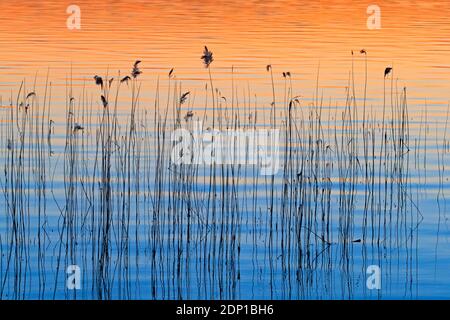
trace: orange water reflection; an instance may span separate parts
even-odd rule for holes
[[[32,77],[36,72],[44,78],[49,67],[54,86],[63,88],[72,64],[73,76],[79,83],[97,73],[104,74],[108,68],[113,74],[119,69],[128,72],[135,58],[143,60],[143,81],[153,81],[159,76],[164,77],[170,68],[175,67],[177,77],[184,80],[186,87],[202,87],[207,75],[199,60],[203,45],[207,44],[214,52],[213,73],[218,86],[226,87],[230,80],[230,67],[235,66],[237,81],[250,82],[253,92],[263,97],[270,95],[265,65],[271,63],[278,74],[276,81],[282,85],[281,72],[290,70],[297,90],[306,96],[312,95],[318,67],[320,63],[320,82],[326,97],[342,98],[351,65],[351,50],[367,49],[369,61],[369,91],[376,100],[382,91],[384,66],[393,64],[401,86],[406,85],[418,105],[427,97],[430,108],[444,108],[450,96],[450,23],[450,3],[446,1],[375,1],[381,8],[382,30],[368,30],[366,24],[367,17],[366,8],[372,2],[334,1],[170,1],[70,1],[41,1],[37,3],[18,0],[0,2],[0,41],[2,48],[0,55],[0,91],[3,96],[9,96],[11,85],[17,85],[24,76]],[[69,31],[66,26],[66,9],[69,4],[78,4],[82,11],[82,30]],[[362,81],[364,70],[364,58],[358,54],[355,58],[356,78]],[[149,84],[146,92],[150,100],[153,85]]]

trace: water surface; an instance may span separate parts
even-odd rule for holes
[[[450,81],[450,4],[446,1],[376,1],[381,9],[381,30],[369,30],[366,24],[368,3],[345,1],[131,1],[76,1],[81,10],[81,30],[66,29],[66,1],[34,2],[19,0],[0,2],[0,91],[2,108],[1,165],[6,172],[2,177],[2,207],[6,208],[0,219],[2,298],[109,298],[158,299],[281,298],[285,299],[362,298],[448,298],[450,257],[447,209],[448,172],[448,148],[446,125]],[[302,164],[296,161],[286,188],[283,168],[274,179],[275,203],[271,203],[272,180],[258,175],[252,167],[242,167],[239,172],[218,170],[216,207],[212,205],[210,183],[211,167],[189,168],[174,185],[170,171],[157,166],[155,111],[163,116],[169,104],[167,135],[173,130],[172,105],[182,92],[192,92],[182,111],[194,110],[196,119],[206,110],[211,127],[212,110],[209,72],[199,59],[206,44],[215,56],[210,69],[220,109],[235,108],[243,121],[258,110],[258,126],[269,125],[272,96],[272,79],[265,66],[271,64],[276,92],[278,128],[283,129],[289,97],[301,95],[301,106],[296,112],[300,132],[294,144],[309,171],[300,190],[293,187]],[[134,137],[143,144],[129,145],[126,140],[132,109],[132,86],[121,86],[116,112],[120,127],[113,144],[131,152],[131,160],[118,150],[106,161],[99,147],[109,146],[98,128],[106,128],[99,87],[94,84],[93,75],[118,79],[129,73],[135,60],[142,60],[138,109],[139,130]],[[386,125],[394,127],[393,120],[405,110],[401,92],[407,87],[407,142],[397,143],[400,133],[382,129],[383,106],[387,103]],[[358,129],[351,136],[345,133],[351,121],[341,120],[354,84]],[[84,273],[81,291],[66,290],[66,266],[77,263]],[[367,290],[366,283],[368,265],[379,265],[383,273],[382,290]],[[31,102],[24,97],[32,91],[37,93],[34,110],[26,115],[21,107],[19,126],[9,112]],[[375,154],[364,157],[363,133],[369,127],[374,137]],[[322,134],[307,125],[310,112],[316,113],[322,104]],[[311,156],[311,139],[326,141],[330,148]],[[101,185],[111,164],[110,195]],[[82,134],[70,135],[74,122],[86,126]],[[367,165],[375,180],[370,188],[365,177]],[[50,118],[54,122],[50,144],[46,143]],[[381,147],[384,133],[389,134],[389,148]],[[385,80],[384,69],[393,66],[393,71]],[[116,84],[108,97],[112,106]],[[157,169],[163,170],[166,178],[159,178]],[[342,147],[354,146],[346,155]],[[71,109],[75,118],[66,122]],[[20,133],[25,132],[21,152]],[[173,77],[169,81],[168,72],[174,67]],[[365,77],[368,89],[364,104]],[[322,170],[315,171],[313,159]],[[291,77],[284,78],[282,72],[290,72]],[[111,229],[104,225],[111,218]],[[184,180],[193,175],[199,180]],[[355,182],[345,180],[356,175]],[[368,109],[363,118],[363,104]],[[291,196],[283,197],[287,188]]]

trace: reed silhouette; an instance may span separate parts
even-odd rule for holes
[[[382,292],[369,292],[357,277],[364,277],[367,266],[373,264],[383,266],[384,278],[402,281],[406,298],[416,296],[418,232],[422,218],[419,201],[420,179],[426,176],[426,109],[418,138],[411,140],[406,87],[399,91],[392,80],[386,89],[386,80],[393,75],[391,67],[384,71],[384,95],[381,117],[367,99],[367,52],[363,49],[365,68],[364,89],[361,100],[357,98],[353,63],[350,74],[343,108],[334,110],[325,104],[319,90],[319,70],[314,96],[309,100],[296,93],[291,72],[275,73],[272,64],[266,67],[272,100],[263,112],[249,90],[240,97],[233,79],[229,98],[213,86],[212,53],[205,46],[202,58],[208,81],[204,91],[205,107],[196,109],[192,92],[183,90],[172,69],[168,72],[165,96],[159,78],[156,83],[154,103],[151,107],[141,105],[140,61],[135,61],[130,75],[113,78],[96,76],[91,88],[96,98],[90,99],[89,88],[83,87],[77,99],[71,81],[67,85],[65,124],[52,121],[51,85],[47,79],[43,93],[34,85],[30,96],[25,81],[21,84],[16,97],[2,114],[1,141],[3,148],[1,184],[5,214],[0,218],[0,299],[135,299],[218,299],[261,298],[288,299],[382,297]],[[234,163],[176,164],[171,161],[172,146],[171,133],[178,128],[193,130],[194,120],[201,120],[206,131],[251,130],[267,127],[280,130],[280,172],[270,176],[260,176],[261,158],[256,166]],[[71,291],[65,286],[67,265],[82,266],[82,291]],[[443,156],[449,152],[449,143],[444,134],[439,155],[439,203],[445,202],[443,186],[444,176]],[[118,113],[120,96],[129,97],[126,115]],[[415,188],[411,177],[420,178]],[[18,106],[29,103],[28,111]],[[232,145],[237,157],[238,143]],[[248,149],[244,156],[248,160],[250,156]]]

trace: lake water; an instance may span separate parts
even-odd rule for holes
[[[0,3],[1,186],[0,245],[0,299],[395,299],[450,298],[450,233],[447,213],[449,148],[447,128],[450,81],[450,4],[446,1],[379,1],[381,29],[368,29],[368,3],[345,1],[126,1],[73,1],[81,10],[81,30],[67,29],[66,1],[4,1]],[[171,162],[171,133],[181,126],[191,131],[196,120],[202,120],[204,126],[219,130],[280,129],[279,169],[273,177],[262,175],[257,165],[176,165]],[[81,289],[72,291],[66,284],[68,266],[79,266]],[[370,265],[381,271],[381,289],[367,287]],[[130,74],[136,59],[142,74],[126,83],[117,81]],[[205,44],[215,59],[207,69],[201,59]],[[103,77],[103,89],[92,79],[96,75]],[[180,97],[188,92],[186,101],[180,104]],[[385,67],[394,68],[385,77]],[[103,108],[102,94],[109,104]]]

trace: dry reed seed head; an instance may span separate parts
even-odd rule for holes
[[[388,67],[385,69],[384,76],[385,77],[391,73],[392,69],[392,67]]]
[[[133,68],[131,74],[133,78],[137,78],[141,73],[142,75],[142,71],[139,69],[139,65],[141,62],[141,60],[136,60],[133,66]]]
[[[207,69],[214,60],[213,58],[213,54],[212,52],[208,50],[207,45],[206,47],[205,45],[203,54],[201,58],[202,59],[204,64]]]
[[[142,75],[142,71],[139,68],[135,67],[134,67],[131,74],[133,78],[137,78],[141,73]]]
[[[185,116],[184,118],[186,122],[191,118],[195,115],[194,114],[193,111],[188,111]]]
[[[266,68],[267,72],[271,70],[272,66],[270,64],[266,66]]]
[[[102,94],[101,98],[103,105],[104,109],[105,108],[108,106],[108,102],[104,96]]]
[[[121,83],[125,83],[124,82],[128,85],[128,81],[131,80],[130,76],[126,76],[120,80]]]
[[[36,95],[35,92],[30,92],[26,97],[26,99],[30,99],[28,98],[32,97]]]
[[[189,97],[190,91],[188,91],[181,95],[180,100],[180,104],[184,104],[186,102],[188,95]]]
[[[100,85],[103,90],[103,79],[100,77],[96,75],[94,77],[96,85]]]

